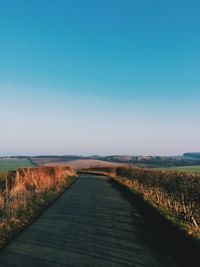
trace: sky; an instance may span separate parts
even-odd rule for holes
[[[37,155],[54,154],[103,155],[118,154],[141,155],[179,155],[185,152],[200,151],[200,18],[199,14],[200,4],[199,0],[170,0],[166,1],[154,0],[41,0],[0,0],[0,119],[1,123],[0,136],[0,155]]]

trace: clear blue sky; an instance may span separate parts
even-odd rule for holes
[[[154,0],[56,0],[0,0],[0,112],[1,116],[0,155],[21,154],[129,154],[175,155],[188,151],[200,151],[200,2],[192,0],[185,1],[171,0],[166,1]]]

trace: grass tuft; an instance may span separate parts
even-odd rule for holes
[[[28,224],[32,222],[35,218],[39,216],[44,209],[52,202],[67,188],[74,182],[77,176],[75,172],[69,167],[39,167],[35,168],[21,168],[10,172],[6,175],[6,179],[1,183],[0,198],[0,248],[4,246],[10,239],[24,228]]]

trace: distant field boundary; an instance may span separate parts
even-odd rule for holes
[[[35,162],[33,161],[31,157],[26,157],[24,158],[28,159],[31,163],[32,164],[35,166],[40,166]]]

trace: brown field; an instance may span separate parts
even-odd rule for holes
[[[119,163],[103,161],[99,160],[85,159],[81,159],[79,160],[74,160],[65,162],[61,162],[47,163],[43,165],[48,166],[69,166],[76,170],[80,169],[91,168],[98,167],[96,168],[105,167],[111,167],[111,168],[127,166],[127,164],[123,163]]]
[[[35,157],[31,159],[33,160],[32,161],[36,164],[40,166],[49,164],[53,163],[60,162],[62,161],[63,163],[63,159],[62,158],[54,157],[40,157],[42,158],[38,157],[39,158]],[[65,160],[66,162],[66,159]]]

